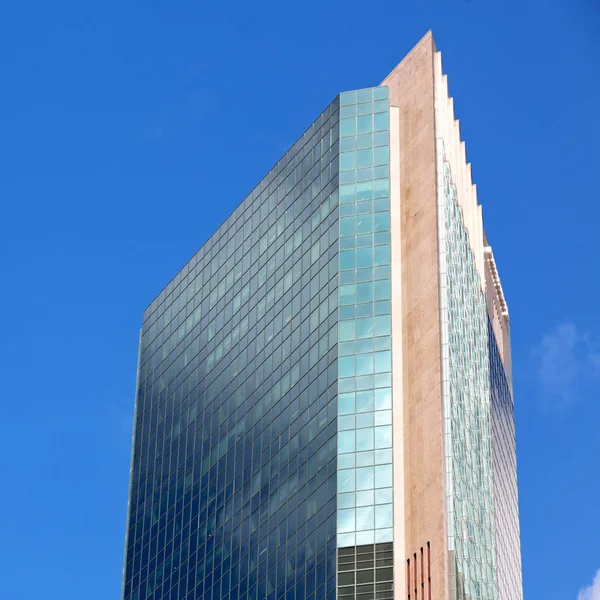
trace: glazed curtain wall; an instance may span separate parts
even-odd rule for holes
[[[199,599],[335,599],[336,575],[338,234],[339,109],[337,100],[329,106],[158,297],[145,312],[142,334],[123,597],[127,600]]]
[[[488,322],[486,302],[456,195],[449,164],[444,157],[443,141],[438,140],[438,204],[440,271],[440,293],[442,324],[442,352],[447,513],[447,538],[449,558],[450,586],[453,600],[477,599],[496,600],[498,596],[496,565],[491,425],[489,352],[488,347]]]

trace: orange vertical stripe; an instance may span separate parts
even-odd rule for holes
[[[414,582],[415,600],[419,599],[418,598],[418,586],[417,565],[417,555],[415,552],[414,557]]]
[[[428,600],[431,600],[431,566],[430,547],[430,543],[428,540],[427,545],[427,560],[428,566],[427,570],[428,574]]]

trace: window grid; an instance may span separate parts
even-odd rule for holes
[[[304,600],[335,598],[336,471],[338,267],[338,157],[339,101],[332,103],[145,311],[142,331],[124,587],[124,600],[278,598],[289,595]]]
[[[442,141],[437,161],[441,168],[438,215],[440,222],[440,292],[442,319],[442,343],[445,449],[446,457],[446,486],[448,521],[448,545],[450,569],[450,585],[454,599],[477,598],[484,600],[497,600],[498,594],[496,567],[490,398],[490,381],[487,307],[453,183],[449,164],[444,158]]]
[[[393,541],[392,470],[391,337],[389,154],[389,109],[388,88],[379,87],[345,93],[340,96],[340,165],[339,222],[340,246],[338,381],[337,544],[339,548]]]

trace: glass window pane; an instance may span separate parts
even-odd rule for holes
[[[352,392],[348,393],[338,394],[338,414],[341,415],[354,413],[355,409],[355,394]],[[381,390],[377,390],[378,392]]]
[[[385,197],[390,195],[389,178],[382,179],[378,179],[373,182],[374,197],[377,198]]]
[[[376,351],[387,350],[391,349],[391,336],[384,336],[382,337],[374,338],[373,343],[374,341],[374,350]]]
[[[375,410],[379,410],[387,408],[392,408],[392,388],[380,388],[375,391]]]
[[[340,240],[340,245],[339,249],[342,251],[347,250],[351,250],[355,248],[356,246],[356,240],[355,236],[351,236],[347,237],[341,237]],[[340,283],[344,283],[342,280]]]
[[[357,170],[356,173],[356,180],[358,181],[371,180],[374,178],[373,175],[373,168],[371,167],[365,167],[367,168],[362,168]],[[381,209],[384,210],[388,207]]]
[[[373,410],[373,390],[365,390],[356,392],[356,412],[364,412]],[[377,393],[380,390],[376,390]]]
[[[392,410],[385,410],[383,411],[379,411],[375,413],[375,425],[387,425],[392,423]]]
[[[374,212],[390,211],[390,202],[389,198],[377,198],[379,199],[374,199],[373,204]],[[389,232],[387,232],[388,238],[389,242]],[[375,169],[380,169],[383,167],[378,167]],[[385,232],[381,232],[380,235],[381,235]],[[386,169],[389,167],[385,167]]]
[[[356,533],[349,533],[339,534],[338,532],[337,539],[338,543],[338,547],[347,547],[354,546],[356,543],[355,538],[356,540]]]
[[[381,426],[375,428],[375,448],[387,448],[392,446],[392,426]]]
[[[340,120],[340,132],[341,136],[348,136],[356,134],[356,120],[353,116],[349,118],[344,118]]]
[[[384,351],[382,352],[377,352],[374,354],[375,360],[375,373],[391,372],[391,351]]]
[[[346,321],[355,317],[355,306],[352,305],[348,306],[343,306],[339,308],[340,316],[340,321]],[[347,283],[353,281],[354,272],[352,271],[350,272],[344,272],[340,273],[341,277],[340,278],[341,282]],[[345,275],[351,275],[352,277],[348,278],[342,277]]]
[[[369,167],[373,165],[373,149],[367,148],[368,149],[358,150],[356,154],[356,164],[358,168]]]
[[[350,430],[348,431],[339,431],[337,436],[338,442],[338,453],[343,454],[341,453],[352,452],[355,450],[355,430]]]
[[[375,298],[376,301],[383,300],[391,298],[391,283],[389,279],[381,280],[374,282],[374,286]]]
[[[344,341],[351,340],[355,338],[355,320],[349,320],[347,321],[340,321],[339,326],[339,337],[340,341]]]
[[[360,248],[356,250],[357,260],[357,267],[362,268],[371,267],[373,264],[373,251],[372,247],[368,247],[364,248]]]
[[[356,170],[350,170],[346,171],[341,171],[339,177],[340,177],[339,182],[341,184],[347,184],[351,183],[356,182]],[[341,207],[345,207],[349,204],[342,204]],[[382,210],[387,209],[387,206],[381,209]],[[343,214],[349,214],[344,212]]]
[[[375,315],[389,314],[391,313],[390,300],[386,300],[384,301],[375,302],[374,306],[375,308]]]
[[[393,528],[386,528],[382,529],[375,529],[375,543],[384,543],[393,542]],[[343,534],[346,535],[354,535],[352,534]]]
[[[344,416],[338,416],[338,430],[341,431],[355,429],[355,415],[348,415]]]
[[[374,467],[362,467],[356,469],[356,490],[363,490],[372,489],[374,486]]]
[[[384,113],[376,113],[374,116],[374,130],[377,131],[388,130],[388,124],[389,120],[387,111]]]
[[[371,390],[375,387],[374,384],[374,375],[366,375],[364,376],[356,377],[355,382],[356,380],[356,390]]]
[[[371,200],[373,197],[373,185],[372,181],[362,181],[356,184],[356,199],[360,201],[361,200]]]
[[[366,427],[374,427],[374,416],[373,418],[374,413],[370,412],[360,413],[360,414],[356,415],[356,428],[358,429]],[[391,412],[390,410],[385,412]]]
[[[355,320],[356,326],[356,338],[358,339],[373,336],[373,317],[367,317]],[[385,327],[385,323],[379,323],[375,322],[378,327],[377,331],[381,331],[383,333],[378,333],[375,335],[382,335],[386,333],[390,334],[390,331],[384,331]],[[374,317],[376,319],[385,319],[385,316],[381,316],[379,317]],[[386,322],[389,324],[389,317]]]
[[[370,545],[375,543],[375,530],[367,530],[365,531],[361,531],[356,533],[356,545]],[[356,596],[357,598],[362,597],[368,597],[366,598],[373,597],[366,594],[360,594]]]
[[[373,214],[360,215],[362,216],[357,217],[357,233],[360,234],[367,233],[371,233],[373,229]],[[380,214],[385,214],[384,212]]]
[[[357,467],[370,466],[374,465],[374,451],[368,451],[366,452],[361,452],[356,454],[356,463]]]
[[[374,351],[373,350],[373,338],[366,338],[364,339],[358,340],[355,342],[356,354],[360,354]],[[383,338],[377,338],[380,339],[385,339]]]
[[[384,266],[379,266],[375,267],[374,272],[374,279],[378,280],[379,279],[389,279],[391,276],[391,267],[388,265]]]
[[[350,269],[354,269],[356,265],[356,250],[349,250],[345,251],[340,251],[340,269],[343,270]]]
[[[372,114],[373,110],[373,106],[371,102],[365,102],[357,105],[357,114],[359,115],[363,115]]]
[[[355,530],[355,509],[338,509],[337,514],[337,531],[341,533],[347,533]]]
[[[373,529],[375,525],[375,521],[374,517],[375,513],[375,509],[373,506],[356,508],[356,530],[358,531],[370,529]],[[387,513],[382,515],[380,520],[384,523]],[[378,509],[387,507],[385,505],[383,506],[377,507]],[[383,525],[386,526],[391,526],[389,525]]]
[[[351,151],[356,148],[356,137],[352,136],[350,137],[345,137],[340,140],[340,152]],[[379,132],[378,136],[381,135]],[[388,142],[383,142],[386,143]]]
[[[373,231],[385,231],[390,229],[390,215],[389,211],[381,211],[383,212],[378,212],[374,214],[374,222]]]
[[[389,132],[387,131],[379,131],[381,132],[376,132],[373,137],[373,145],[376,146],[389,145]]]
[[[350,203],[342,205],[339,206],[339,213],[341,217],[354,215],[355,213],[355,209],[354,204]],[[380,202],[380,200],[377,201]]]
[[[339,494],[337,498],[338,509],[351,508],[355,506],[355,493],[347,493]]]
[[[383,265],[389,265],[391,261],[390,258],[390,245],[381,245],[374,248],[374,263],[376,266]]]
[[[387,488],[383,489],[375,489],[375,504],[382,504],[391,503],[393,500],[393,488]]]
[[[371,302],[373,299],[373,283],[369,282],[358,284],[356,288],[356,300],[358,303],[367,302]]]
[[[346,217],[340,219],[340,235],[343,236],[350,235],[354,235],[356,231],[356,217]]]
[[[338,391],[341,393],[349,393],[355,391],[355,378],[347,378],[345,379],[338,379]]]
[[[391,386],[391,373],[383,373],[374,375],[374,388],[386,388]]]
[[[381,146],[374,149],[374,158],[373,165],[387,165],[389,162],[389,146]]]
[[[340,284],[347,284],[355,282],[355,274],[353,270],[351,271],[341,271],[339,274],[339,280]],[[340,319],[349,318],[347,317],[341,316]],[[342,238],[345,239],[353,239],[351,238]],[[342,311],[345,309],[339,309]]]
[[[365,89],[358,90],[357,93],[357,100],[356,100],[358,103],[371,101],[373,99],[374,91],[377,88],[363,88]]]
[[[345,184],[339,186],[339,198],[341,203],[349,202],[353,202],[356,197],[356,184]],[[384,213],[376,213],[379,214],[386,214]],[[389,229],[389,225],[388,227],[384,229]]]
[[[381,100],[388,99],[389,97],[389,90],[388,86],[379,86],[373,88],[373,96],[375,100]]]
[[[340,105],[343,106],[355,104],[357,100],[357,94],[355,90],[351,91],[340,93]],[[377,94],[378,100],[383,92],[380,90],[387,90],[387,87],[378,88]]]
[[[374,317],[374,336],[387,335],[391,335],[391,319],[389,315],[383,315]],[[357,322],[357,331],[358,329],[358,320]]]
[[[392,464],[389,465],[375,466],[375,488],[383,488],[392,487]]]
[[[387,505],[378,505],[375,509],[375,527],[380,528],[385,528],[393,526],[393,516],[392,503]]]
[[[355,353],[355,342],[338,342],[338,352],[340,356],[349,355]],[[387,338],[378,338],[378,340],[384,340]]]
[[[340,295],[340,304],[343,305],[354,304],[356,301],[356,287],[353,283],[352,285],[344,285],[339,287]]]
[[[365,115],[357,117],[357,123],[355,131],[360,134],[361,133],[369,133],[373,131],[373,115],[369,114],[370,115]],[[347,135],[346,133],[341,135]],[[342,124],[344,120],[343,118]]]
[[[340,154],[340,170],[344,171],[354,169],[356,165],[356,156],[355,152],[344,152]]]
[[[361,491],[356,493],[356,506],[371,506],[375,504],[374,495],[374,490],[370,490],[366,491]]]
[[[391,447],[386,449],[380,449],[375,451],[375,464],[380,465],[392,463],[392,451]]]
[[[356,375],[367,375],[373,373],[373,355],[371,354],[356,355]]]
[[[349,377],[353,377],[355,374],[355,358],[352,354],[351,356],[338,357],[338,374],[340,378]]]
[[[361,451],[372,450],[374,447],[374,428],[356,429],[356,450]]]
[[[372,132],[367,134],[364,134],[356,136],[357,145],[357,149],[371,148],[373,145],[373,136]]]
[[[355,491],[355,469],[348,469],[344,470],[338,470],[338,493],[349,492]]]
[[[356,244],[358,248],[369,246],[373,246],[373,233],[358,235],[356,239],[357,240]],[[373,279],[372,270],[369,270],[369,276],[364,278],[369,280]]]
[[[345,454],[338,454],[338,469],[347,469],[355,467],[355,453],[347,453]]]
[[[373,303],[363,303],[361,304],[355,305],[356,318],[370,317],[373,313]]]

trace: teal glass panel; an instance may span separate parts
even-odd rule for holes
[[[338,399],[338,432],[345,452],[350,453],[350,428],[354,427],[355,439],[356,495],[343,497],[344,507],[348,509],[356,507],[356,512],[341,520],[344,530],[338,532],[338,546],[375,543],[376,539],[391,541],[391,529],[383,510],[378,530],[375,509],[375,466],[391,460],[391,324],[389,176],[389,104],[387,88],[372,88],[345,95],[342,100],[340,178],[340,264],[338,374],[340,387]],[[350,461],[339,454],[337,468],[349,467]],[[349,529],[354,518],[354,530]]]

